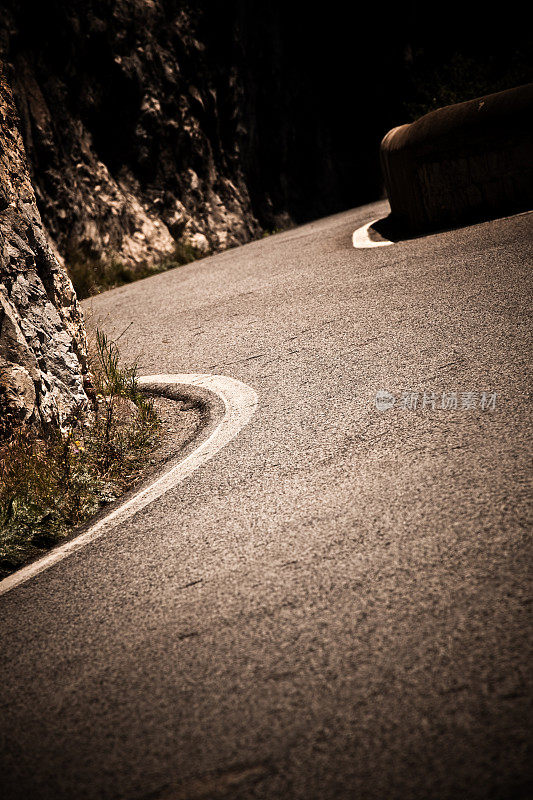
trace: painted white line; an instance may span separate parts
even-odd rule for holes
[[[371,239],[368,232],[370,227],[379,220],[375,219],[355,231],[354,232],[352,238],[353,246],[356,248],[370,248],[393,245],[395,243],[385,239],[377,241]]]
[[[213,393],[224,403],[224,415],[214,430],[193,452],[170,467],[171,468],[151,484],[124,502],[77,537],[54,549],[47,555],[0,581],[0,595],[27,581],[98,538],[126,520],[182,481],[229,443],[250,420],[257,408],[258,400],[256,392],[244,383],[226,376],[202,374],[149,375],[139,379],[139,385],[160,388],[180,385],[197,387]]]

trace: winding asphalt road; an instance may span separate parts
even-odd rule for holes
[[[183,482],[113,531],[1,597],[1,798],[164,800],[213,798],[285,800],[529,798],[528,733],[531,721],[530,468],[531,420],[527,377],[531,346],[531,216],[523,215],[368,250],[352,248],[353,229],[387,212],[382,203],[326,219],[101,295],[91,305],[110,333],[132,326],[121,342],[124,357],[138,360],[141,374],[197,372],[227,374],[253,387],[260,398],[257,413],[233,441]],[[373,402],[379,390],[390,407],[380,411]]]

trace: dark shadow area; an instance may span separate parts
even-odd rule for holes
[[[386,239],[395,243],[425,238],[429,236],[449,231],[460,230],[474,225],[505,218],[519,214],[528,213],[529,209],[520,209],[504,214],[497,214],[480,217],[473,217],[470,221],[450,226],[446,226],[420,231],[411,231],[391,214],[375,222],[369,227],[368,231],[370,238],[375,240]]]

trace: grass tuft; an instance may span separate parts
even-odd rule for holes
[[[158,438],[159,422],[151,400],[147,399],[138,389],[136,368],[120,366],[118,346],[102,332],[96,330],[96,339],[92,342],[91,369],[94,382],[93,406],[83,419],[63,432],[56,431],[45,437],[26,427],[16,429],[0,442],[0,577],[5,576],[62,539],[75,527],[134,484],[147,457]]]

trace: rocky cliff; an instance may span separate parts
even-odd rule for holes
[[[161,262],[172,263],[176,246],[191,245],[202,253],[242,243],[261,233],[376,199],[382,192],[378,145],[386,130],[406,120],[406,107],[429,101],[419,86],[425,83],[437,105],[451,96],[457,101],[505,87],[500,79],[520,82],[525,71],[503,69],[517,49],[520,32],[498,17],[465,14],[464,4],[453,4],[436,20],[424,3],[382,4],[378,23],[374,7],[334,2],[323,9],[285,0],[257,3],[246,0],[58,0],[3,0],[0,9],[0,56],[8,64],[38,206],[48,233],[67,262],[120,263],[137,272]],[[447,88],[429,79],[432,74],[447,74]],[[457,64],[465,64],[464,75],[457,74]]]
[[[11,91],[4,74],[0,71],[0,434],[17,422],[29,422],[45,428],[64,424],[84,407],[87,401],[83,386],[83,378],[86,371],[86,347],[83,323],[71,282],[55,255],[47,239],[36,204]]]
[[[161,0],[76,1],[34,5],[18,1],[4,4],[1,48],[10,70],[38,204],[44,223],[63,258],[118,259],[132,267],[155,263],[162,258],[171,258],[176,242],[187,242],[200,251],[215,250],[247,241],[261,229],[252,210],[239,156],[243,132],[239,130],[242,86],[231,63],[212,64],[212,52],[206,61],[206,34],[199,30],[203,19],[193,6]]]
[[[344,11],[345,20],[340,25],[336,14],[302,13],[295,3],[255,4],[242,0],[220,3],[207,0],[51,0],[46,4],[22,0],[4,0],[0,13],[0,53],[9,68],[39,210],[49,235],[68,264],[85,259],[90,263],[119,261],[135,271],[172,259],[177,243],[210,252],[247,241],[265,230],[276,229],[371,199],[379,194],[378,142],[391,123],[395,105],[383,103],[383,79],[401,49],[401,40],[393,44],[391,26],[369,48],[354,40],[354,24],[369,25],[370,13]],[[369,54],[375,80],[371,87],[363,80],[352,97],[352,74],[365,65]],[[387,94],[395,94],[394,79],[387,78]]]

